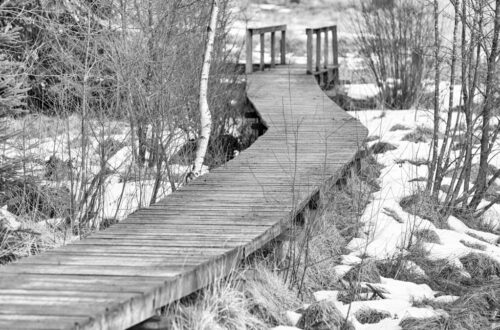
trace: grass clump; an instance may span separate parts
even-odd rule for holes
[[[401,140],[416,143],[425,143],[433,137],[433,129],[426,127],[422,126],[418,126],[415,130],[405,135]]]
[[[324,300],[312,304],[308,307],[302,316],[297,325],[298,328],[306,330],[355,330],[354,326],[350,322],[346,321],[332,302]]]
[[[361,263],[355,266],[348,272],[344,275],[344,279],[351,283],[361,282],[380,283],[381,279],[380,278],[380,274],[378,270],[376,262],[372,260],[367,259],[362,261]]]
[[[359,310],[355,313],[355,315],[356,319],[362,324],[372,324],[377,323],[386,318],[392,317],[391,316],[391,314],[385,311],[381,311],[373,309],[368,308],[364,308]]]
[[[378,191],[381,189],[378,178],[381,176],[381,170],[385,167],[376,161],[372,154],[368,156],[360,160],[360,166],[359,171],[357,175],[360,179],[368,184],[374,191]]]
[[[467,247],[478,250],[484,251],[486,250],[486,246],[482,244],[472,242],[463,240],[460,240],[460,243]]]
[[[434,223],[437,227],[442,229],[447,227],[446,219],[440,214],[440,208],[439,201],[432,197],[427,193],[425,191],[421,191],[409,196],[407,196],[401,199],[400,204],[404,211],[430,221]]]
[[[334,269],[340,256],[344,251],[346,241],[337,228],[334,222],[327,224],[319,233],[311,237],[309,243],[308,258],[306,266],[305,286],[309,290],[313,291],[331,289],[337,287],[338,277]],[[329,215],[324,215],[330,218],[326,221],[334,221],[334,218]]]
[[[198,329],[212,329],[216,330],[229,329],[242,329],[257,330],[266,328],[266,325],[255,315],[250,312],[250,307],[244,293],[236,288],[231,281],[225,282],[221,281],[204,290],[199,292],[199,296],[186,302],[176,304],[167,309],[164,316],[167,320],[169,325],[166,329],[177,329],[181,330]]]
[[[371,146],[369,150],[372,154],[379,154],[383,153],[397,149],[397,146],[394,145],[390,143],[386,142],[379,141]]]
[[[418,241],[423,242],[430,243],[441,244],[441,242],[439,236],[434,230],[428,229],[422,229],[415,232],[415,237],[416,237]]]
[[[365,143],[368,143],[379,139],[381,138],[377,135],[372,135],[368,136],[365,140]]]
[[[471,237],[486,243],[490,243],[490,242],[486,240],[486,239],[481,236],[476,234],[473,232],[467,232],[466,234]]]
[[[444,316],[438,316],[430,318],[415,318],[411,317],[409,318],[405,318],[398,324],[403,330],[436,330],[451,329],[446,326],[449,324],[449,318]]]
[[[0,227],[0,264],[6,264],[24,257],[37,254],[61,245],[65,242],[65,236],[62,231],[49,229],[43,222],[39,223],[36,223],[32,221],[23,221],[22,229],[16,230],[7,230]]]
[[[439,303],[432,301],[427,301],[426,304],[436,309],[444,310],[450,317],[443,315],[439,317],[427,319],[411,319],[403,320],[399,325],[404,329],[462,329],[494,329],[496,315],[500,309],[500,281],[498,279],[488,282],[484,282],[476,286],[470,286],[466,288],[461,297],[452,303]]]
[[[500,263],[488,256],[484,254],[480,253],[469,253],[469,254],[459,259],[462,263],[467,271],[471,276],[473,280],[481,282],[488,279],[492,276],[500,276]]]
[[[410,128],[404,125],[397,123],[399,124],[396,124],[390,128],[391,133],[392,131],[405,130],[409,130]]]
[[[266,324],[272,326],[277,326],[281,324],[286,324],[285,312],[288,310],[295,310],[301,305],[295,292],[289,290],[282,278],[275,273],[258,264],[256,268],[252,273],[256,275],[247,280],[245,284],[245,295],[248,300],[248,307],[251,313]]]

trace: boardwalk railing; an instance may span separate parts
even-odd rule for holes
[[[264,61],[265,47],[265,37],[266,33],[270,33],[271,38],[270,45],[270,54],[271,60],[270,67],[274,68],[276,64],[276,33],[281,31],[280,48],[280,64],[286,64],[286,33],[287,25],[276,25],[278,26],[273,26],[258,28],[248,28],[246,34],[246,73],[253,73],[253,62],[252,58],[253,52],[253,35],[260,35],[260,60],[259,69],[263,72],[265,65]]]
[[[338,53],[337,26],[335,25],[312,29],[312,28],[306,29],[307,39],[307,73],[315,75],[321,85],[327,85],[333,81],[336,84],[339,78]],[[313,41],[315,41],[315,51],[313,45]],[[315,52],[315,62],[314,59],[314,50]]]

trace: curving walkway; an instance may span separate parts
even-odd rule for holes
[[[226,165],[196,180],[155,205],[137,212],[117,225],[75,243],[0,268],[0,329],[124,329],[151,317],[156,309],[192,292],[225,275],[242,259],[280,234],[296,210],[300,209],[328,178],[340,174],[342,168],[350,162],[368,132],[364,127],[324,95],[312,76],[305,75],[305,67],[284,67],[270,71],[252,74],[248,78],[248,96],[269,129],[252,146]]]

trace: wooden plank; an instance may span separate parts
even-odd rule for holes
[[[275,26],[264,27],[258,28],[251,28],[247,29],[249,30],[254,34],[260,34],[272,32],[281,31],[286,31],[287,27],[287,25],[277,25]]]

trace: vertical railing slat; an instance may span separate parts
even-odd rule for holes
[[[275,32],[271,32],[271,48],[270,52],[271,58],[271,68],[275,68]]]
[[[332,30],[332,44],[333,62],[334,68],[335,66],[334,73],[334,84],[338,86],[340,79],[340,73],[338,59],[338,51],[337,26],[333,26],[331,32]]]
[[[264,33],[260,33],[260,66],[259,66],[261,71],[264,71],[264,63],[265,45],[265,35]]]
[[[307,73],[312,75],[313,71],[313,33],[312,29],[306,29],[307,39]]]
[[[329,36],[328,29],[325,29],[324,34],[324,44],[323,49],[324,47],[324,63],[323,67],[326,68],[328,68],[329,58]]]
[[[253,49],[253,43],[252,41],[253,37],[253,33],[252,29],[247,29],[246,38],[246,70],[245,70],[247,74],[253,72],[253,65],[252,61]]]
[[[315,65],[316,71],[320,71],[321,67],[321,32],[319,29],[316,33],[316,61]]]
[[[281,59],[280,64],[285,65],[286,63],[286,32],[287,31],[283,30],[281,32],[281,49],[280,47]]]

